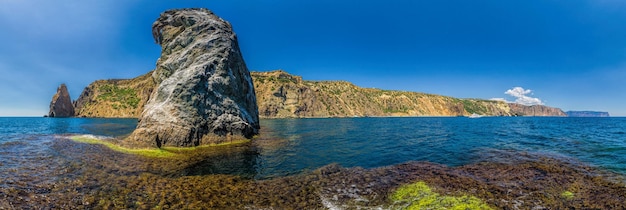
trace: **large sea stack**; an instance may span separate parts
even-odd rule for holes
[[[149,146],[158,147],[165,146],[186,147],[226,142],[237,139],[252,138],[259,131],[258,111],[253,83],[240,51],[236,36],[230,24],[206,9],[178,9],[164,12],[153,24],[153,36],[157,44],[161,44],[162,52],[152,76],[157,86],[143,110],[137,128],[124,142],[132,147],[142,147]]]
[[[70,97],[69,93],[65,84],[62,84],[57,88],[57,92],[53,96],[50,104],[50,108],[49,112],[47,116],[52,117],[72,117],[75,113],[74,106]]]

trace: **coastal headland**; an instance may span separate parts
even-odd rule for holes
[[[463,99],[433,94],[359,87],[347,81],[308,81],[299,76],[293,75],[283,70],[262,72],[251,72],[260,118],[314,118],[337,117],[374,117],[397,116],[468,116],[475,113],[484,116],[567,116],[561,109],[541,105],[527,106],[499,101],[479,99]],[[89,85],[77,100],[76,117],[100,117],[111,118],[124,117],[139,118],[143,106],[154,86],[149,73],[133,79],[123,80],[99,80]],[[129,96],[117,97],[109,97],[109,95],[125,95]]]

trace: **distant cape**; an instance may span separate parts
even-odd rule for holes
[[[608,112],[594,111],[567,111],[566,113],[568,117],[610,117],[610,116]]]

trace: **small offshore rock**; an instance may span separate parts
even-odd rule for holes
[[[73,117],[75,113],[74,106],[70,97],[69,93],[65,84],[61,84],[57,89],[56,93],[54,94],[50,103],[50,109],[47,117]]]

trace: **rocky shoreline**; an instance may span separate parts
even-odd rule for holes
[[[0,188],[0,208],[75,208],[102,209],[203,208],[210,209],[239,208],[261,209],[268,208],[291,209],[326,209],[332,207],[349,209],[366,208],[396,209],[409,204],[390,198],[401,187],[421,182],[427,185],[434,195],[454,197],[472,196],[494,209],[625,209],[626,182],[591,167],[567,160],[524,153],[501,153],[507,162],[483,162],[464,166],[454,167],[425,162],[413,162],[377,168],[346,168],[333,164],[302,174],[256,181],[245,174],[254,173],[251,159],[255,155],[254,142],[236,146],[225,146],[195,150],[177,158],[152,158],[115,152],[101,145],[77,143],[68,139],[59,139],[51,146],[63,160],[52,159],[44,164],[29,166],[33,174],[21,176],[10,176],[5,181],[6,187]],[[57,174],[58,178],[53,182],[46,181],[46,176],[37,176],[37,174]],[[446,205],[436,202],[432,205]]]

